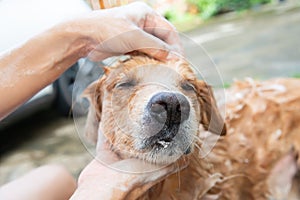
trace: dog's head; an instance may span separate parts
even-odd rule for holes
[[[211,88],[204,81],[198,80],[188,64],[182,60],[165,63],[149,58],[144,55],[139,55],[122,62],[120,61],[114,67],[105,68],[105,73],[103,77],[89,86],[85,93],[86,93],[91,103],[87,121],[86,132],[89,137],[97,140],[97,134],[103,134],[111,146],[113,150],[123,157],[133,157],[145,160],[152,163],[168,164],[175,161],[184,154],[188,154],[193,148],[193,144],[197,137],[200,124],[207,130],[215,134],[224,135],[226,131],[224,123],[218,111]]]

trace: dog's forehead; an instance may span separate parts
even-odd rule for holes
[[[166,82],[182,80],[192,80],[196,79],[195,73],[193,71],[188,62],[184,61],[183,59],[164,62],[159,61],[145,56],[135,56],[130,59],[124,62],[119,62],[111,68],[109,68],[108,79],[114,79],[114,81],[122,80],[124,78],[129,78],[138,80],[146,82]]]
[[[173,83],[182,79],[184,78],[177,72],[175,68],[170,67],[169,65],[163,64],[145,64],[143,65],[137,66],[131,69],[125,73],[120,76],[123,77],[129,77],[134,80],[136,80],[140,82],[152,82],[169,83]]]

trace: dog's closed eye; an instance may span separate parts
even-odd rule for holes
[[[193,84],[186,81],[181,83],[181,88],[186,91],[196,91],[195,86]]]
[[[122,89],[128,88],[132,87],[136,85],[136,81],[135,81],[132,79],[129,80],[121,81],[115,85],[115,88]]]

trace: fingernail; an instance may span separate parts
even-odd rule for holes
[[[161,61],[166,61],[169,54],[169,52],[167,50],[163,49],[151,49],[148,51],[148,55],[150,55],[155,58]]]

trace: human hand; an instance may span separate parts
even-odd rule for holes
[[[71,199],[103,199],[108,200],[131,199],[135,199],[142,195],[150,188],[164,179],[168,176],[186,167],[188,163],[187,160],[182,159],[176,163],[165,167],[161,167],[135,159],[120,160],[114,153],[107,149],[104,145],[103,148],[97,150],[99,156],[95,159],[84,169],[80,175],[78,183],[78,187]],[[146,173],[141,173],[143,171]],[[102,162],[105,161],[105,164]]]
[[[0,59],[0,78],[1,80],[0,93],[5,94],[0,100],[0,105],[6,105],[0,107],[0,120],[29,99],[40,90],[54,81],[80,58],[88,56],[95,61],[99,61],[111,56],[125,54],[134,51],[140,51],[160,60],[165,60],[170,58],[169,52],[173,51],[181,53],[180,39],[174,27],[167,21],[144,3],[137,2],[122,7],[118,7],[110,9],[93,11],[79,18],[61,23],[44,32],[37,35],[18,47],[2,55]]]
[[[73,22],[72,27],[81,28],[78,31],[82,33],[85,38],[88,38],[89,44],[87,48],[90,52],[89,57],[93,60],[101,60],[105,58],[130,52],[136,50],[140,51],[160,60],[164,60],[168,58],[170,51],[174,51],[182,54],[182,48],[180,43],[180,39],[173,25],[171,24],[165,19],[144,3],[136,2],[125,6],[104,10],[100,10],[94,11],[89,15],[83,18],[77,19]]]

